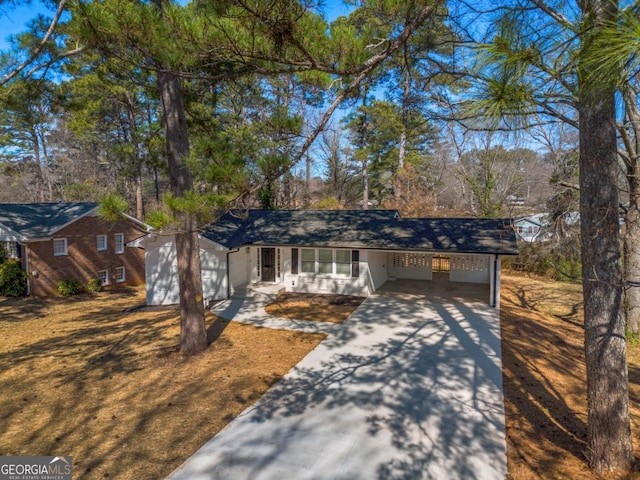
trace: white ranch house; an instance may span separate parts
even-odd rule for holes
[[[280,284],[284,290],[295,292],[330,293],[368,296],[388,281],[403,279],[434,281],[434,272],[447,272],[449,282],[470,282],[490,285],[488,304],[498,307],[499,301],[501,256],[517,254],[515,233],[508,220],[428,218],[419,219],[403,218],[394,210],[338,211],[285,210],[249,210],[228,213],[202,231],[200,241],[203,290],[205,299],[214,300],[229,298],[237,290],[252,284]],[[136,245],[145,249],[147,304],[153,306],[179,303],[177,265],[173,235],[155,232],[138,240]]]

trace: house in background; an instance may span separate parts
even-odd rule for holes
[[[0,203],[0,244],[11,258],[19,259],[28,275],[29,294],[40,296],[57,294],[58,281],[75,278],[85,286],[90,279],[98,278],[104,287],[109,288],[127,285],[139,285],[144,283],[144,253],[137,249],[125,248],[126,243],[140,237],[141,232],[149,231],[147,225],[136,219],[127,215],[115,222],[104,220],[97,215],[98,204],[72,202],[68,203]]]
[[[200,241],[203,293],[206,299],[226,299],[236,290],[254,284],[270,284],[287,291],[343,294],[367,296],[379,289],[385,282],[397,279],[480,283],[489,285],[488,304],[498,307],[499,299],[501,256],[517,254],[515,233],[508,220],[427,218],[400,218],[398,211],[380,210],[346,211],[250,210],[246,212],[230,212],[201,232]],[[180,302],[174,237],[171,233],[152,232],[134,243],[145,249],[147,300],[148,305],[173,304]]]
[[[537,214],[533,215],[521,217],[514,221],[514,229],[517,235],[518,239],[529,243],[539,241],[540,239],[540,233],[545,221],[546,214]]]

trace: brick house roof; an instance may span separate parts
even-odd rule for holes
[[[0,203],[0,226],[18,234],[24,241],[50,237],[57,231],[76,220],[92,212],[98,207],[98,203],[67,202],[65,203]]]

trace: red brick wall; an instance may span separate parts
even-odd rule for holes
[[[29,277],[31,294],[38,296],[57,294],[57,284],[62,279],[78,279],[85,287],[89,280],[97,277],[98,271],[109,270],[109,285],[103,288],[112,289],[128,285],[142,285],[145,281],[144,251],[137,248],[125,247],[122,254],[115,254],[115,233],[122,233],[126,243],[142,236],[143,232],[135,228],[130,222],[123,220],[113,223],[94,216],[88,216],[80,219],[56,233],[52,239],[67,238],[67,255],[53,256],[53,240],[30,242],[28,246]],[[107,234],[107,251],[97,251],[97,236],[101,234]],[[115,269],[118,267],[125,267],[125,282],[115,283]]]

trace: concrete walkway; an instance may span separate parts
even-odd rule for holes
[[[227,479],[233,480],[374,479],[504,479],[506,474],[506,452],[498,311],[487,307],[485,300],[469,300],[470,286],[459,285],[460,292],[425,292],[417,283],[407,285],[391,282],[361,305],[348,321],[329,332],[329,336],[253,406],[246,410],[199,450],[170,476],[170,480]],[[223,306],[227,314],[235,309],[241,321],[267,321],[246,302]],[[302,327],[298,321],[289,326]]]

